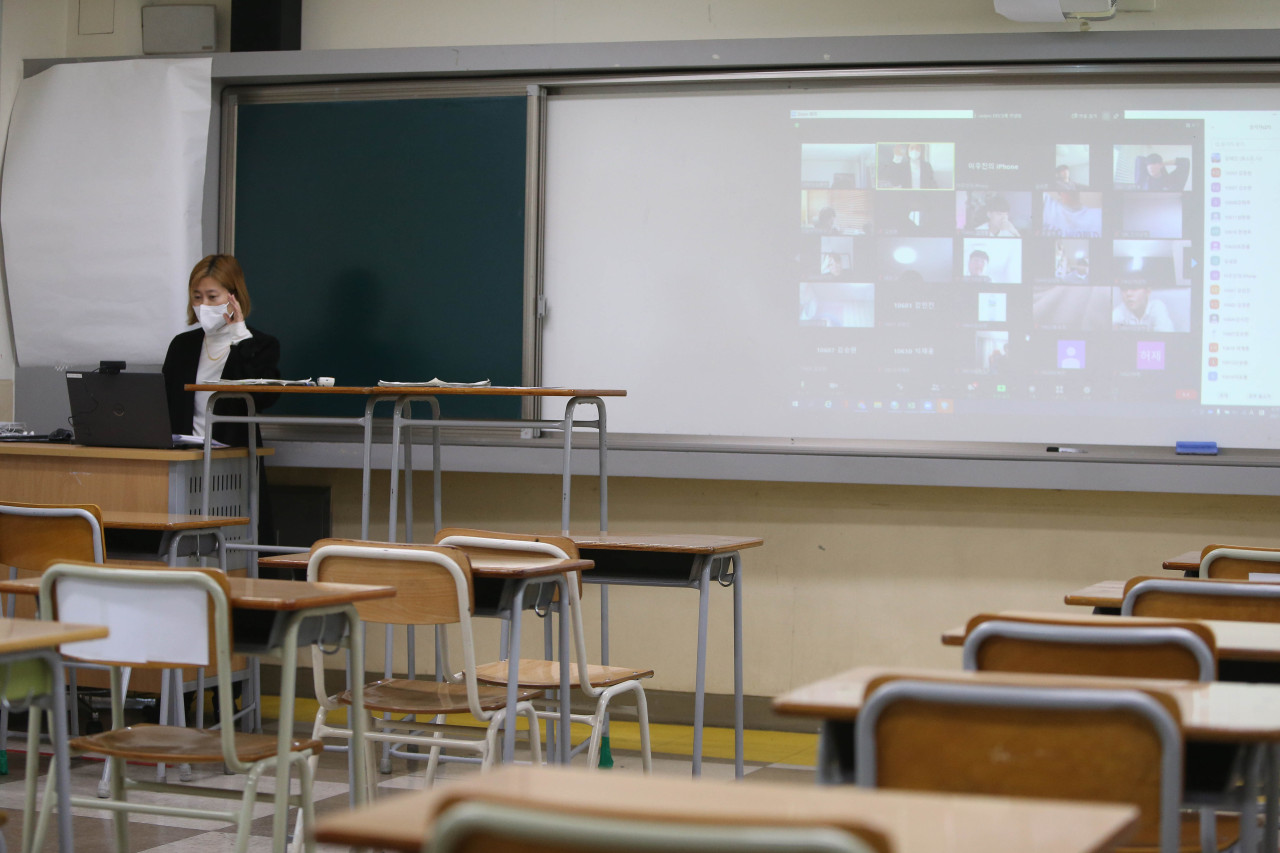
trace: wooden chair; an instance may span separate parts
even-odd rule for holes
[[[125,725],[121,668],[204,667],[216,662],[221,719],[231,719],[231,625],[227,578],[216,570],[120,568],[58,562],[48,568],[41,579],[41,618],[108,626],[110,634],[104,639],[64,645],[62,651],[67,658],[109,665],[111,673],[112,726],[107,732],[71,739],[72,751],[110,757],[111,777],[109,799],[72,797],[73,806],[113,811],[117,853],[128,851],[128,812],[236,823],[238,852],[246,850],[255,801],[271,799],[256,791],[261,773],[276,766],[277,736],[237,733],[231,725],[216,731],[161,725]],[[229,791],[224,787],[137,781],[125,778],[125,763],[130,762],[212,764],[246,776],[243,792]],[[316,740],[293,740],[288,763],[299,772],[300,792],[291,802],[299,806],[304,826],[311,827],[312,775],[308,759],[322,747]],[[239,800],[239,809],[223,810],[129,801],[129,790],[161,792],[170,795]],[[54,779],[50,772],[33,849],[41,849]]]
[[[513,850],[535,850],[539,853],[581,853],[585,851],[606,850],[621,853],[876,853],[876,849],[862,839],[834,827],[776,827],[677,823],[664,821],[656,814],[652,820],[625,820],[543,811],[481,801],[466,801],[447,808],[435,822],[433,832],[423,845],[422,853],[506,853]]]
[[[102,563],[105,555],[101,511],[95,504],[62,505],[3,502],[0,506],[0,566],[9,566],[9,578],[39,576],[52,561],[61,560]],[[36,602],[24,596],[9,596],[4,611],[7,616],[36,617]],[[9,708],[0,708],[0,774],[8,773]],[[77,675],[75,667],[67,670],[70,698],[69,732],[78,734],[77,694]]]
[[[496,736],[505,714],[505,690],[478,682],[471,622],[474,598],[470,564],[465,554],[456,548],[322,539],[313,546],[308,565],[308,580],[385,585],[397,588],[395,597],[356,604],[362,621],[390,625],[455,626],[461,638],[462,665],[456,680],[436,681],[390,678],[367,684],[363,690],[366,712],[386,712],[401,718],[371,720],[366,740],[393,744],[412,743],[424,748],[461,750],[477,755],[486,769],[497,755]],[[328,717],[336,711],[350,708],[350,691],[330,695],[324,685],[324,652],[313,646],[312,670],[319,707],[312,734],[313,738],[352,738],[350,727],[331,724]],[[516,712],[527,716],[531,731],[530,745],[535,763],[542,760],[536,713],[530,701],[542,694],[532,690],[519,692]],[[466,714],[483,723],[483,727],[449,725],[443,718],[450,714]],[[447,632],[439,632],[445,643],[444,658],[448,663]],[[371,760],[376,750],[367,750]]]
[[[1146,677],[1210,681],[1216,678],[1218,663],[1214,633],[1204,624],[1189,621],[1177,622],[1085,616],[1048,616],[1010,613],[1006,614],[981,614],[970,619],[963,650],[965,670],[1087,675],[1121,677]]]
[[[61,561],[105,563],[105,546],[101,509],[94,504],[36,504],[7,502],[0,504],[0,565],[10,566],[10,578],[39,576],[51,562]],[[185,705],[182,688],[186,675],[194,675],[198,693],[205,674],[176,671],[145,672],[136,677],[127,667],[124,672],[124,689],[160,694],[160,720],[185,725]],[[67,668],[70,713],[69,730],[72,736],[78,735],[78,686],[109,689],[109,681],[99,667],[72,667]],[[33,600],[16,596],[16,608],[11,603],[6,613],[34,618],[36,606]],[[8,710],[0,710],[0,748],[8,742]],[[104,767],[98,795],[105,798],[109,795],[109,768]],[[249,676],[244,660],[233,656],[241,680]],[[0,773],[7,773],[7,753],[0,750]],[[203,702],[197,701],[197,726],[203,722]],[[184,763],[180,769],[183,780],[190,779],[190,768]],[[165,773],[164,765],[157,765],[157,781],[162,780]],[[144,563],[130,561],[127,565],[138,566]],[[250,694],[245,701],[258,701]]]
[[[595,709],[589,714],[571,714],[571,720],[589,726],[591,731],[589,738],[570,750],[575,753],[587,747],[589,768],[597,767],[610,702],[616,696],[628,693],[633,694],[637,710],[643,772],[651,772],[652,764],[647,703],[641,680],[653,676],[653,670],[586,664],[588,660],[581,610],[581,575],[575,571],[569,578],[569,609],[574,656],[577,662],[571,667],[570,686],[595,701]],[[517,534],[459,528],[445,528],[436,535],[437,544],[493,553],[514,552],[539,553],[561,559],[578,559],[579,553],[574,542],[566,537]],[[558,690],[561,684],[559,662],[550,660],[520,659],[518,687],[546,691]],[[483,683],[506,686],[508,678],[508,662],[500,661],[478,667],[478,676]],[[557,707],[538,711],[540,717],[553,723],[560,717]],[[585,682],[581,677],[581,669],[585,664],[587,675]],[[567,615],[561,608],[560,618]]]
[[[1280,622],[1280,584],[1255,583],[1245,580],[1211,580],[1184,578],[1135,577],[1126,582],[1121,614],[1127,616],[1156,616],[1169,618],[1264,622]]]
[[[913,790],[1118,802],[1136,805],[1140,811],[1136,844],[1157,845],[1160,853],[1179,851],[1183,752],[1176,704],[1166,695],[1149,691],[1023,686],[897,679],[891,676],[870,684],[855,726],[855,771],[858,785]]]
[[[1226,579],[1249,580],[1252,572],[1280,575],[1280,549],[1274,549],[1245,546],[1223,545],[1208,545],[1202,551],[1198,577],[1208,579]]]
[[[1218,677],[1218,659],[1214,633],[1199,622],[1155,619],[1004,613],[980,614],[969,621],[962,665],[968,670],[1212,681]],[[1204,852],[1228,847],[1238,837],[1238,824],[1233,820],[1218,821],[1216,810],[1237,804],[1219,790],[1190,792],[1183,804],[1199,807],[1199,845]],[[1216,745],[1194,744],[1185,757],[1188,765],[1220,768],[1210,775],[1232,778],[1243,771],[1238,765],[1241,755],[1233,749],[1225,752]],[[1181,828],[1182,847],[1192,847],[1196,831],[1194,815],[1184,813]]]

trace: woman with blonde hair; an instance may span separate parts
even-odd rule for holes
[[[170,344],[162,369],[165,379],[172,433],[202,436],[206,433],[205,412],[209,392],[186,392],[183,385],[252,378],[279,378],[279,342],[275,338],[247,325],[245,321],[251,304],[242,269],[233,255],[215,254],[201,259],[190,273],[187,321],[198,326],[176,336]],[[228,445],[246,446],[248,435],[246,424],[217,424],[212,438]],[[217,414],[242,415],[247,412],[244,403],[235,399],[220,401],[217,406]],[[278,395],[255,395],[255,405],[260,411],[274,402]]]

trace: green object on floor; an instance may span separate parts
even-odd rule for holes
[[[608,736],[602,736],[598,764],[599,768],[609,769],[614,767],[614,763],[611,752],[610,744],[610,740]]]
[[[7,750],[0,749],[0,775],[8,775],[9,769],[9,764]]]

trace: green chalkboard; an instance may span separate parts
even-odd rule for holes
[[[437,377],[450,381],[491,380],[494,385],[522,384],[526,159],[526,98],[497,96],[238,104],[235,143],[234,251],[244,268],[252,300],[250,324],[281,339],[281,374],[287,378],[333,376],[339,385],[375,385],[378,380],[421,381]],[[518,397],[443,401],[444,417],[519,417]],[[360,414],[363,399],[327,397],[323,414]],[[315,402],[283,398],[272,413],[316,413]]]

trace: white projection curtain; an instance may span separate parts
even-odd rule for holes
[[[171,335],[182,329],[187,275],[201,253],[202,199],[211,104],[211,58],[131,60],[58,65],[22,82],[13,110],[0,189],[0,221],[17,360],[22,367],[96,364],[101,358],[159,364]]]

